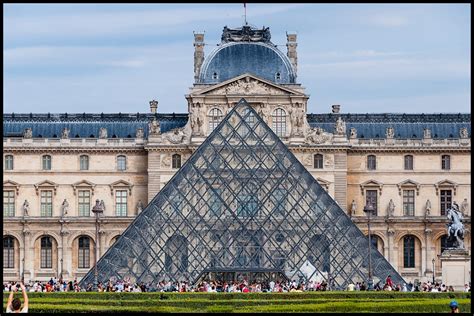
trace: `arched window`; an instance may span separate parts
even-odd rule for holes
[[[376,156],[374,155],[368,155],[367,158],[367,169],[370,170],[376,170]]]
[[[319,169],[323,169],[323,155],[321,154],[315,154],[314,157],[314,168]]]
[[[281,76],[280,72],[277,72],[275,75],[275,79],[276,81],[281,80]]]
[[[42,158],[42,169],[45,170],[51,170],[52,158],[50,155],[44,155]]]
[[[15,251],[14,246],[14,238],[10,236],[7,236],[3,238],[3,268],[14,268],[14,255]]]
[[[179,169],[181,166],[181,155],[177,154],[173,154],[172,157],[172,168],[175,169]]]
[[[209,118],[208,116],[209,124],[209,133],[213,131],[218,125],[222,119],[222,117],[223,115],[221,110],[217,108],[213,108],[209,113]]]
[[[450,170],[450,155],[442,155],[442,170]]]
[[[413,170],[413,155],[405,155],[404,158],[404,169],[407,170]]]
[[[117,156],[117,169],[120,171],[125,171],[126,169],[126,156],[124,155],[121,155]]]
[[[286,113],[283,109],[279,108],[278,108],[273,111],[272,120],[273,129],[277,136],[282,137],[286,136]]]
[[[90,268],[90,238],[86,236],[80,236],[78,242],[78,268]]]
[[[212,79],[217,80],[218,79],[218,75],[217,72],[214,72],[212,76]]]
[[[41,264],[41,268],[52,268],[52,241],[51,237],[42,237],[41,240],[41,260],[40,258]]]
[[[13,170],[13,155],[6,155],[5,158],[5,170]]]
[[[171,274],[176,276],[177,274],[182,275],[187,273],[188,267],[188,242],[186,238],[182,236],[178,235],[172,235],[167,241],[165,245],[165,270]]]
[[[415,237],[411,235],[408,235],[404,237],[403,242],[403,252],[404,264],[404,268],[414,268],[415,266]]]
[[[80,170],[89,170],[89,156],[85,155],[81,155],[80,158]]]

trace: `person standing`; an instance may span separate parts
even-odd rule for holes
[[[13,299],[14,293],[14,292],[18,291],[18,282],[14,287],[13,285],[7,302],[6,313],[27,313],[28,311],[28,298],[26,289],[22,281],[19,285],[23,294],[24,304],[23,308],[21,310],[21,303],[20,299],[17,298]]]

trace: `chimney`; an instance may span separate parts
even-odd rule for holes
[[[150,106],[151,113],[154,114],[157,112],[158,101],[154,100],[153,100],[149,102]]]
[[[340,105],[332,105],[332,113],[336,114],[340,112]]]
[[[287,33],[289,32],[286,33],[287,37],[287,45],[286,43],[287,49],[287,56],[289,59],[294,69],[295,73],[295,76],[297,73],[297,54],[296,50],[297,44],[296,39],[297,41],[297,36],[296,32]]]
[[[193,32],[194,36],[194,45],[195,49],[194,54],[194,78],[196,83],[198,82],[200,70],[204,60],[204,32]]]

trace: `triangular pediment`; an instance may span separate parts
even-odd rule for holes
[[[39,190],[42,189],[53,189],[55,195],[56,193],[56,192],[58,184],[53,182],[49,180],[44,180],[34,185],[36,192],[36,194],[39,194]]]
[[[3,182],[3,188],[5,189],[9,189],[14,188],[16,192],[17,196],[19,192],[19,189],[20,185],[16,182],[11,180],[7,180]]]
[[[420,184],[417,182],[413,180],[409,179],[406,180],[401,182],[397,184],[399,190],[399,194],[401,194],[404,187],[415,187],[417,192],[417,195],[419,195]]]
[[[203,95],[235,95],[237,96],[244,95],[303,95],[302,93],[279,85],[267,80],[248,73],[246,73],[218,84],[193,93],[194,96]]]
[[[83,188],[90,189],[92,194],[94,194],[94,189],[96,185],[93,183],[89,181],[85,180],[81,180],[71,185],[73,188],[73,193],[76,194],[76,191],[81,188]]]
[[[390,274],[394,283],[401,284],[404,280],[333,199],[249,104],[242,99],[227,115],[200,146],[99,260],[97,266],[99,283],[117,279],[128,279],[132,282],[187,281],[195,283],[210,272],[237,271],[252,273],[259,271],[273,271],[291,280],[303,278],[305,282],[319,280],[330,281],[334,289],[344,290],[351,283],[366,281],[369,264],[367,253],[371,253],[372,274],[376,282],[385,280]],[[95,269],[91,269],[81,281],[81,286],[93,282]]]
[[[457,183],[447,179],[445,179],[433,184],[435,185],[436,193],[437,194],[439,194],[439,190],[443,188],[449,188],[453,189],[454,193],[455,196],[456,194],[456,190],[458,185]]]

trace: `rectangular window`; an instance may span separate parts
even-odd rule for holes
[[[125,190],[117,190],[116,193],[116,206],[115,204],[116,212],[116,216],[127,216],[127,191]]]
[[[42,157],[42,166],[43,170],[51,170],[51,158],[52,160],[51,156],[47,155],[46,155]]]
[[[6,155],[5,158],[5,170],[13,170],[13,156],[11,155]]]
[[[238,197],[239,203],[237,210],[237,216],[244,217],[256,216],[258,208],[257,207],[257,200],[255,196],[245,194]]]
[[[41,206],[40,213],[42,217],[51,217],[52,215],[52,191],[48,190],[43,190],[45,191],[41,191]]]
[[[14,268],[14,239],[11,237],[4,237],[3,242],[3,268]]]
[[[214,191],[211,191],[210,205],[211,214],[209,215],[212,217],[218,217],[221,215],[222,203],[219,197],[221,194],[221,189],[214,189]]]
[[[414,237],[410,236],[408,236],[404,238],[404,268],[415,268],[415,242]]]
[[[4,191],[3,194],[4,199],[3,202],[3,216],[6,217],[11,217],[15,216],[15,204],[14,191]]]
[[[89,168],[89,157],[85,155],[81,155],[83,156],[80,156],[80,170],[88,170]]]
[[[41,248],[41,268],[52,268],[52,248]]]
[[[403,214],[406,216],[414,216],[415,203],[414,202],[415,190],[403,190]]]
[[[442,216],[447,214],[447,210],[451,207],[452,201],[452,191],[450,190],[441,190],[440,192],[440,196],[441,208],[440,208]]]
[[[80,190],[78,193],[78,203],[79,216],[90,216],[91,205],[90,204],[90,191],[88,190]]]
[[[377,197],[378,191],[376,190],[366,190],[366,205],[370,202],[372,205],[374,210],[373,215],[376,216],[377,216]]]
[[[442,170],[450,170],[450,156],[448,155],[443,155],[442,158]]]
[[[413,156],[411,155],[406,155],[404,158],[404,169],[407,170],[413,170]]]

